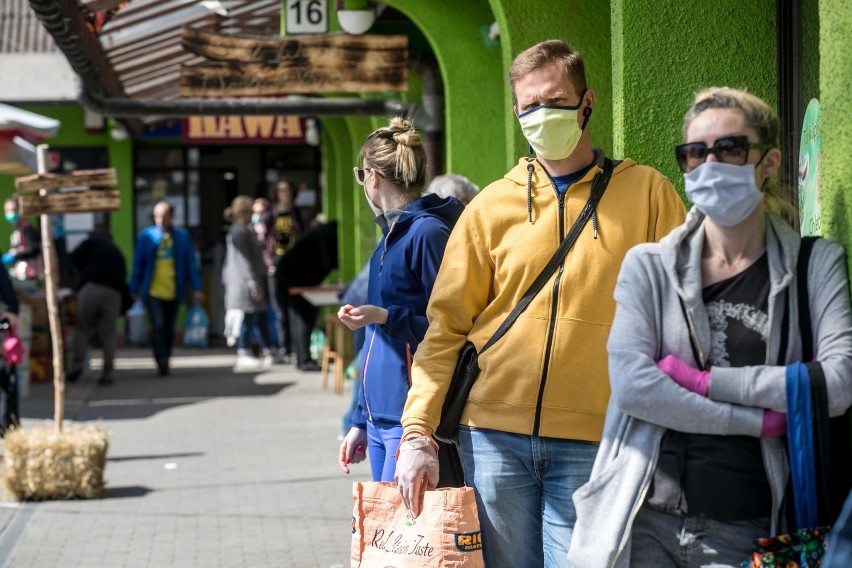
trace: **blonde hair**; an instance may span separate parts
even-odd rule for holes
[[[697,92],[691,107],[684,116],[682,131],[683,139],[686,140],[688,128],[701,113],[709,109],[735,109],[741,112],[746,126],[756,132],[759,143],[772,144],[776,149],[779,145],[780,123],[776,112],[763,100],[744,90],[727,87],[710,87]],[[768,179],[762,190],[764,191],[764,209],[772,215],[783,217],[797,218],[796,210],[788,192],[779,183],[776,175],[774,179]]]
[[[586,80],[583,56],[563,41],[554,39],[541,42],[525,50],[516,56],[509,71],[509,81],[512,89],[513,99],[515,99],[515,85],[518,80],[532,72],[557,62],[563,67],[578,93],[586,89]]]
[[[252,200],[250,197],[243,195],[238,195],[232,200],[231,205],[224,210],[223,216],[226,221],[233,222],[238,216],[250,216],[252,209]]]
[[[399,188],[405,194],[421,194],[425,185],[427,160],[420,133],[415,129],[412,122],[401,117],[395,117],[391,119],[388,127],[379,128],[369,135],[358,154],[363,162],[367,162],[386,180]]]

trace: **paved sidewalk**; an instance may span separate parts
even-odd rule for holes
[[[32,503],[0,502],[0,567],[264,567],[327,568],[348,566],[352,503],[351,481],[369,479],[368,464],[359,464],[351,476],[345,476],[336,464],[340,418],[349,401],[350,381],[342,397],[320,387],[320,373],[303,373],[290,366],[277,366],[261,373],[233,373],[234,352],[222,350],[179,350],[172,362],[172,376],[157,377],[148,350],[121,350],[113,386],[96,386],[96,372],[67,387],[66,417],[76,421],[99,421],[111,431],[106,477],[109,492],[105,499]],[[21,407],[25,429],[53,416],[53,384],[33,384]]]

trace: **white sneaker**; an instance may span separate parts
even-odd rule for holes
[[[242,370],[246,370],[257,369],[261,367],[261,361],[253,356],[247,355],[238,355],[234,367],[234,371]]]
[[[268,354],[264,356],[259,360],[259,366],[262,368],[268,368],[272,366],[274,362],[273,357]]]

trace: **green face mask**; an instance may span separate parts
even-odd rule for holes
[[[6,211],[5,214],[5,218],[9,223],[13,223],[17,222],[20,218],[20,215],[16,212]]]

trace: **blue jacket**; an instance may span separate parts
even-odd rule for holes
[[[365,429],[368,418],[385,423],[399,424],[410,385],[410,371],[413,356],[427,329],[426,309],[450,233],[464,206],[454,198],[441,198],[433,194],[429,194],[412,203],[390,228],[383,228],[383,236],[371,258],[367,303],[388,309],[388,319],[385,325],[373,324],[367,326],[361,361],[361,385],[358,407],[353,415],[352,424]]]
[[[157,249],[163,237],[163,230],[155,224],[141,232],[138,236],[133,261],[132,271],[129,286],[131,293],[140,295],[143,301],[147,303],[156,260]],[[191,282],[193,291],[202,291],[201,280],[190,235],[187,231],[173,226],[171,230],[173,242],[176,284],[176,299],[180,304],[185,298],[185,283],[188,278]]]

